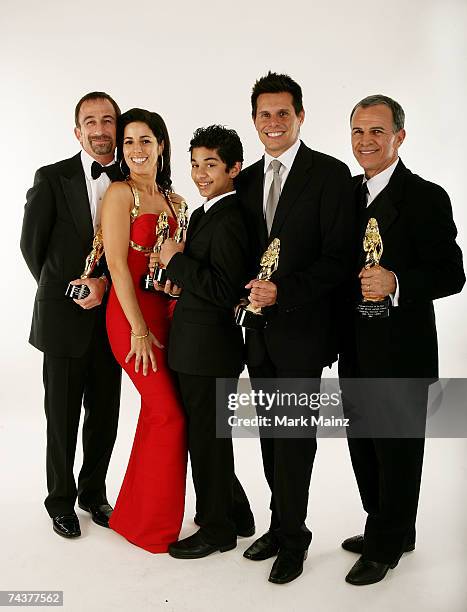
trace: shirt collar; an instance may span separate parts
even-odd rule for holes
[[[203,205],[205,214],[208,210],[212,208],[212,206],[222,199],[228,196],[232,195],[236,193],[236,190],[234,190],[229,192],[221,194],[209,200],[206,200]]]
[[[368,191],[372,200],[387,186],[394,171],[398,163],[399,159],[398,157],[389,167],[369,179],[363,178],[363,184],[367,184]]]
[[[81,151],[81,160],[84,172],[86,177],[90,180],[92,180],[91,169],[92,163],[97,160],[92,157],[83,149]],[[108,164],[103,166],[109,166],[114,164],[116,162],[113,160]],[[96,162],[99,163],[101,162]]]
[[[271,161],[277,159],[285,167],[288,172],[291,168],[297,153],[300,147],[301,143],[299,137],[294,144],[288,149],[278,157],[276,158],[265,152],[264,157],[264,174],[269,170]]]

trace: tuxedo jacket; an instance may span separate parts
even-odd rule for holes
[[[425,180],[409,171],[400,159],[387,186],[360,215],[356,240],[358,251],[358,260],[354,275],[354,305],[361,296],[360,282],[357,276],[364,264],[363,238],[369,217],[377,218],[384,249],[379,265],[397,274],[400,295],[397,307],[391,308],[389,318],[366,320],[352,314],[353,324],[348,327],[352,332],[353,349],[348,354],[344,351],[341,375],[356,374],[363,377],[437,378],[438,374],[438,355],[437,338],[433,300],[460,292],[465,282],[461,249],[456,243],[457,230],[453,218],[449,195],[439,186]],[[353,178],[356,207],[362,179],[361,175]]]
[[[86,258],[92,248],[94,230],[81,156],[77,153],[74,157],[40,168],[36,173],[33,187],[27,192],[20,246],[25,260],[38,285],[35,299],[31,331],[29,340],[31,344],[40,350],[59,357],[81,357],[89,347],[95,325],[105,325],[105,302],[99,306],[85,311],[64,294],[69,281],[79,278],[83,271]],[[107,269],[101,259],[93,275],[99,276]]]
[[[242,330],[234,323],[234,308],[239,302],[243,288],[247,281],[248,250],[248,239],[241,208],[235,195],[229,195],[216,202],[205,214],[202,206],[192,213],[187,232],[185,251],[174,255],[167,266],[168,277],[183,289],[175,309],[170,333],[168,359],[170,368],[178,372],[195,375],[219,377],[237,377],[244,366],[244,348]]]
[[[334,158],[308,148],[302,142],[282,189],[269,238],[263,213],[264,158],[243,171],[238,178],[237,188],[244,210],[251,244],[250,279],[257,276],[261,256],[273,238],[280,238],[279,267],[271,279],[277,286],[277,304],[264,310],[268,322],[264,330],[247,332],[248,363],[252,366],[260,365],[267,354],[277,368],[304,371],[330,365],[337,357],[336,304],[341,298],[339,292],[349,272],[351,246],[353,234],[354,211],[350,172],[346,165]]]

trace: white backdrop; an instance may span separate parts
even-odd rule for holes
[[[107,3],[86,0],[74,3],[46,0],[39,3],[3,0],[0,36],[2,70],[1,127],[3,145],[0,149],[3,193],[2,271],[4,292],[0,307],[4,320],[0,372],[10,381],[33,361],[37,366],[37,355],[26,346],[35,285],[23,262],[18,246],[25,194],[38,167],[71,156],[79,149],[73,133],[73,107],[86,91],[103,90],[114,96],[123,110],[136,106],[159,111],[166,120],[173,144],[173,174],[176,189],[194,203],[200,201],[189,176],[188,142],[195,127],[217,122],[236,128],[244,143],[246,165],[260,157],[261,148],[250,118],[250,90],[256,78],[270,69],[287,72],[303,86],[306,117],[301,136],[308,145],[346,161],[354,174],[359,171],[350,149],[348,117],[353,104],[366,95],[381,92],[397,99],[406,111],[407,137],[400,154],[408,168],[445,187],[452,199],[461,248],[467,245],[467,188],[465,180],[465,125],[467,56],[465,38],[467,3],[462,0],[376,0],[311,2],[302,0],[286,3],[265,0],[205,3],[172,1],[163,4],[145,0],[133,4],[119,0]],[[440,301],[437,306],[442,376],[467,376],[467,333],[463,321],[466,304],[466,293]]]
[[[443,186],[451,196],[462,249],[467,246],[466,122],[467,8],[466,0],[340,0],[284,2],[257,0],[187,2],[125,1],[2,0],[0,19],[0,86],[2,206],[1,239],[2,271],[0,385],[1,408],[0,433],[7,443],[0,446],[1,490],[9,500],[9,513],[15,518],[23,502],[29,504],[31,520],[39,521],[37,532],[56,554],[56,572],[60,572],[62,555],[69,554],[53,536],[41,505],[45,482],[40,353],[27,344],[35,286],[19,252],[19,239],[25,194],[38,167],[71,156],[80,149],[73,133],[73,110],[78,99],[89,90],[104,90],[111,94],[124,110],[136,106],[158,111],[167,121],[173,148],[173,176],[176,189],[194,204],[200,202],[189,175],[188,144],[194,128],[216,122],[237,129],[244,143],[246,165],[260,157],[261,148],[251,120],[249,96],[254,80],[270,69],[291,74],[303,87],[306,116],[301,136],[308,145],[345,161],[355,175],[359,170],[350,150],[349,113],[356,101],[369,94],[384,93],[400,101],[406,112],[407,137],[400,152],[406,165],[420,175]],[[436,303],[442,376],[467,376],[467,331],[464,321],[467,303],[467,291]],[[452,496],[441,488],[451,482],[443,476],[425,487],[425,541],[444,557],[446,542],[441,531],[437,542],[433,526],[443,514],[448,524],[459,525],[441,504],[449,504],[461,487],[463,455],[451,460],[461,471],[452,473]],[[332,489],[328,471],[334,469],[345,481],[357,525],[361,511],[344,446],[336,457],[333,443],[323,447],[327,463],[322,465],[324,480],[314,482],[315,517],[321,510],[326,520],[330,512],[318,504],[324,488]],[[131,405],[133,422],[120,430],[109,477],[113,501],[126,464],[137,407],[135,393],[125,385],[123,417]],[[39,567],[44,574],[47,563],[24,557],[14,565],[17,550],[29,556],[26,545],[16,545],[20,537],[30,538],[13,519],[10,524],[9,588],[31,588],[35,583],[20,580],[22,566],[33,575]],[[243,446],[253,459],[237,453],[257,509],[267,496],[256,445]],[[433,447],[424,472],[433,479],[439,457],[435,450],[445,448],[441,455],[447,461],[455,449],[450,443],[443,447]],[[444,580],[422,573],[418,593],[434,600],[432,590]],[[345,576],[343,566],[338,575],[333,567],[327,594],[335,592],[335,575]],[[120,555],[140,555],[122,544]],[[39,586],[60,584],[45,575]],[[465,496],[452,504],[453,509],[465,507]],[[368,609],[379,607],[382,600],[377,597]],[[341,536],[353,532],[341,525]],[[89,546],[101,545],[92,535]],[[459,574],[457,592],[465,581]],[[428,508],[432,509],[433,522],[428,521]],[[342,601],[347,601],[348,591],[342,591]],[[346,461],[343,473],[339,457]],[[356,608],[364,611],[362,599]]]

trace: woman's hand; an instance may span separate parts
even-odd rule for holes
[[[176,243],[172,238],[168,238],[162,245],[161,250],[159,254],[159,259],[160,263],[166,267],[168,266],[172,257],[177,253],[183,253],[185,246],[185,242]]]
[[[135,372],[138,373],[142,360],[143,368],[143,375],[146,376],[148,372],[149,363],[151,363],[152,370],[156,373],[157,367],[156,358],[153,349],[153,344],[160,349],[163,349],[164,347],[148,328],[148,335],[142,338],[137,334],[131,334],[131,348],[125,359],[125,363],[129,363],[132,357],[135,356]]]

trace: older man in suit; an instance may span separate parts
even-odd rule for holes
[[[36,173],[33,186],[27,194],[21,239],[21,249],[25,260],[38,285],[34,306],[30,343],[44,353],[43,375],[45,391],[45,410],[47,421],[47,477],[48,495],[44,503],[52,520],[54,532],[71,539],[80,535],[80,526],[74,507],[77,496],[80,507],[90,513],[95,523],[107,527],[112,508],[107,503],[105,477],[116,436],[120,395],[121,371],[110,350],[105,327],[105,297],[108,280],[104,265],[98,265],[93,278],[79,279],[87,256],[91,250],[94,234],[99,225],[101,199],[111,179],[120,177],[119,168],[113,163],[116,138],[116,121],[120,111],[114,100],[105,92],[90,92],[79,101],[75,110],[75,134],[83,150],[73,157],[39,169]],[[73,470],[78,428],[82,402],[85,410],[83,429],[83,463],[76,487]],[[69,299],[65,294],[69,281],[87,285],[90,292],[84,299]]]
[[[247,363],[253,385],[257,386],[255,379],[288,378],[313,379],[315,391],[319,391],[319,383],[323,368],[332,364],[337,358],[334,309],[337,290],[345,280],[350,251],[353,216],[350,173],[346,165],[334,158],[309,148],[298,138],[305,115],[300,85],[288,76],[270,72],[255,83],[252,94],[252,117],[259,137],[265,148],[265,157],[243,171],[236,186],[245,211],[253,256],[250,263],[252,277],[258,270],[261,255],[274,238],[280,238],[280,252],[278,268],[271,280],[251,280],[247,285],[252,306],[263,308],[267,324],[264,330],[248,331],[247,336]],[[281,584],[295,579],[302,573],[304,560],[312,535],[305,525],[309,486],[316,449],[316,438],[261,437],[261,445],[265,475],[271,491],[271,521],[269,530],[244,552],[244,556],[251,560],[264,560],[278,555],[269,577],[270,582]]]
[[[378,410],[399,420],[399,436],[382,430],[364,438],[349,436],[350,453],[364,508],[368,514],[364,535],[355,536],[343,541],[342,548],[361,555],[346,577],[347,582],[358,586],[382,581],[389,569],[396,566],[402,554],[415,548],[415,526],[424,451],[424,427],[429,385],[438,375],[438,352],[433,300],[459,292],[465,283],[461,252],[455,240],[457,232],[448,195],[440,186],[425,180],[408,170],[397,155],[405,137],[403,108],[394,100],[380,94],[362,99],[351,112],[352,145],[354,154],[365,174],[354,177],[355,200],[359,221],[355,237],[360,252],[355,280],[355,298],[370,300],[390,299],[389,317],[363,317],[355,313],[349,326],[348,342],[340,360],[339,375],[379,380],[366,387],[362,399],[372,399],[372,415]],[[365,269],[362,239],[370,217],[377,220],[383,245],[382,256],[378,265]],[[410,422],[404,415],[412,415],[422,423],[414,438],[406,429]],[[393,379],[393,385],[388,392],[387,379]]]

